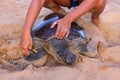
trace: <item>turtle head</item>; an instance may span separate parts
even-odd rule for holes
[[[73,52],[77,54],[81,54],[89,57],[96,57],[97,55],[97,45],[91,40],[89,40],[84,43],[76,42],[78,41],[71,43],[75,45],[70,46],[70,48]]]

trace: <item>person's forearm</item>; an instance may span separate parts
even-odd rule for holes
[[[28,33],[26,32],[30,33],[32,27],[41,9],[43,5],[45,0],[32,0],[32,1],[28,10],[25,22],[23,29],[23,32],[25,32]]]
[[[83,1],[77,8],[67,15],[64,17],[66,18],[71,22],[75,21],[77,19],[87,12],[89,11],[94,7],[95,7],[96,4],[98,0],[83,0]]]

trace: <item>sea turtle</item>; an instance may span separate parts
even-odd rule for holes
[[[74,65],[77,59],[79,53],[80,55],[80,53],[86,55],[90,57],[94,57],[96,54],[95,55],[96,47],[95,48],[94,43],[91,42],[91,40],[86,34],[83,28],[81,27],[75,22],[72,23],[71,26],[70,32],[68,37],[66,39],[66,37],[62,39],[58,39],[54,37],[54,35],[56,31],[57,27],[52,29],[50,27],[53,22],[58,19],[64,17],[64,16],[58,13],[53,13],[45,17],[42,23],[39,24],[41,25],[35,25],[32,31],[33,42],[34,42],[33,48],[31,52],[31,55],[27,56],[25,60],[32,61],[48,56],[46,55],[49,54],[58,62],[62,64],[70,65]],[[92,54],[88,52],[93,52]]]
[[[58,39],[54,37],[57,27],[56,27],[52,29],[50,27],[52,23],[56,20],[61,18],[64,17],[64,16],[58,13],[53,13],[48,15],[44,18],[45,19],[41,21],[41,19],[37,21],[32,30],[32,31],[33,45],[33,47],[31,51],[30,50],[30,55],[25,57],[22,59],[21,60],[19,59],[16,61],[15,61],[11,63],[15,66],[18,66],[17,68],[21,68],[22,69],[26,67],[27,65],[32,64],[37,67],[44,65],[47,59],[47,55],[49,54],[50,55],[58,62],[65,65],[74,65],[76,62],[78,58],[78,55],[82,54],[91,57],[95,57],[97,52],[96,53],[97,48],[88,36],[87,34],[86,36],[85,30],[81,27],[75,22],[72,23],[71,26],[70,32],[68,37],[66,39],[66,37],[62,39]],[[20,66],[21,64],[21,67],[18,67]]]

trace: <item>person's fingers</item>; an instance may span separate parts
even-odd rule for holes
[[[58,28],[57,26],[57,30],[55,36],[58,40],[60,38],[60,34],[59,34],[61,30],[61,29],[60,25]]]
[[[29,50],[27,49],[23,50],[26,52],[24,53],[25,55],[29,55]]]
[[[54,28],[57,24],[57,22],[54,22],[51,26],[51,28]]]
[[[29,53],[28,46],[27,48],[23,48],[23,52],[25,55],[29,55]]]
[[[29,44],[28,49],[31,50],[32,48],[32,44]]]
[[[26,44],[21,43],[21,47],[22,51],[25,55],[28,55],[29,54],[28,47],[28,42],[23,42]]]
[[[61,27],[61,29],[59,33],[59,37],[58,35],[59,39],[62,39],[62,37],[61,37],[64,31],[63,27]]]
[[[31,40],[28,47],[30,51],[32,48],[32,44],[33,46],[32,42]]]
[[[60,39],[61,39],[66,35],[67,31],[67,29],[63,27],[60,33]]]
[[[23,53],[25,53],[25,50],[22,50]]]
[[[64,37],[66,37],[68,35],[69,31],[67,28],[65,31]]]
[[[68,30],[65,36],[66,37],[68,37],[70,31]]]

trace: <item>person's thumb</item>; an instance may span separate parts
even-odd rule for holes
[[[57,22],[54,22],[51,26],[51,28],[54,28],[57,24]]]

